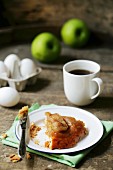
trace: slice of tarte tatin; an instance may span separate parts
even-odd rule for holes
[[[85,124],[84,122],[80,120],[76,120],[74,117],[66,116],[61,116],[61,115],[57,113],[52,114],[49,112],[47,112],[45,113],[46,117],[45,121],[46,129],[46,135],[50,138],[48,139],[50,140],[45,142],[45,147],[47,147],[52,150],[55,149],[65,149],[74,147],[76,144],[88,134],[88,130],[85,126]]]

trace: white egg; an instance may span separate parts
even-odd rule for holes
[[[7,67],[2,60],[1,62],[0,60],[0,74],[1,74],[5,73],[8,78],[10,74],[10,73],[9,69]]]
[[[20,72],[21,76],[25,77],[29,76],[34,73],[36,73],[36,66],[34,62],[32,62],[34,61],[28,58],[24,58],[26,59],[21,60],[20,65]]]
[[[0,88],[0,105],[6,107],[11,107],[17,105],[15,104],[19,104],[18,103],[20,99],[20,98],[19,94],[17,90],[11,87],[4,87]]]
[[[19,57],[15,54],[11,54],[7,56],[4,61],[4,64],[7,66],[11,73],[11,77],[13,75],[14,67],[15,60],[16,61],[20,62],[20,61]]]

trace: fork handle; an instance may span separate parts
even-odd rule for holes
[[[19,147],[18,153],[21,158],[24,158],[26,152],[26,148],[25,135],[25,129],[22,129],[22,133],[20,142]]]

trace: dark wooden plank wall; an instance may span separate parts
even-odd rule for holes
[[[83,19],[88,25],[90,29],[102,38],[104,34],[105,40],[110,41],[112,40],[113,32],[113,1],[109,0],[76,0],[22,0],[1,0],[0,3],[1,6],[0,11],[0,21],[1,19],[0,25],[1,29],[0,31],[1,32],[3,37],[3,33],[9,37],[9,41],[13,39],[14,40],[22,40],[22,38],[26,40],[30,40],[38,33],[44,31],[50,31],[54,33],[59,34],[60,28],[64,22],[68,19],[76,17],[77,18]],[[3,28],[5,28],[5,34]],[[20,34],[22,34],[21,38]]]

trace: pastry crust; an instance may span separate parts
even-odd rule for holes
[[[70,148],[74,146],[82,139],[88,134],[88,131],[83,121],[77,120],[75,118],[67,116],[62,116],[57,113],[53,114],[46,112],[46,118],[45,122],[46,128],[46,136],[47,134],[50,140],[45,143],[45,146],[53,150],[54,149],[63,149]]]

